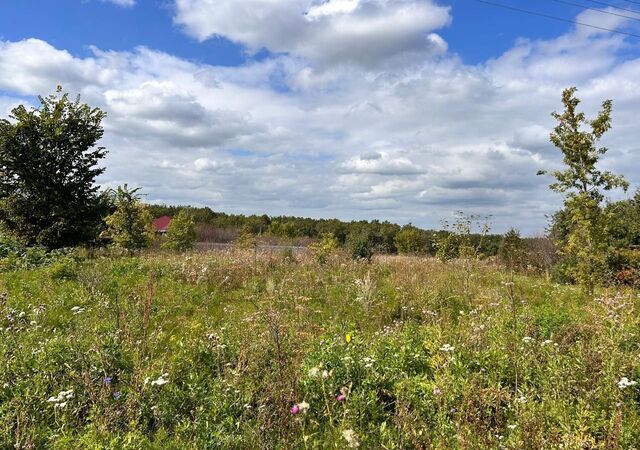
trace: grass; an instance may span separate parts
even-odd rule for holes
[[[640,448],[640,373],[640,298],[637,291],[604,290],[591,300],[573,286],[558,285],[539,277],[512,276],[490,265],[405,257],[379,257],[369,264],[334,255],[322,266],[309,256],[229,251],[181,255],[161,254],[61,262],[44,268],[0,274],[0,448],[226,448],[336,448],[537,449],[542,448],[591,449]]]

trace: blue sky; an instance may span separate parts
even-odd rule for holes
[[[6,115],[16,104],[35,101],[35,95],[51,92],[58,84],[108,112],[104,142],[108,148],[107,171],[100,181],[105,187],[125,183],[142,186],[150,201],[203,205],[230,212],[284,214],[351,219],[378,219],[436,227],[458,210],[492,216],[496,232],[515,225],[527,234],[544,230],[547,215],[559,207],[561,199],[547,190],[548,180],[534,176],[538,169],[558,166],[559,155],[548,142],[552,111],[558,107],[562,88],[577,85],[587,114],[594,114],[604,98],[614,99],[614,129],[604,141],[612,149],[603,162],[607,168],[627,174],[634,189],[640,184],[636,118],[640,95],[640,39],[506,10],[473,0],[215,0],[56,0],[3,1],[0,19],[0,113]],[[637,15],[587,0],[569,0],[601,11],[571,6],[562,1],[491,0],[503,4],[640,35],[640,21],[614,15]],[[640,7],[627,0],[606,0],[630,11]]]
[[[179,27],[174,26],[172,16],[175,8],[169,1],[138,0],[133,7],[119,7],[110,2],[97,0],[58,0],[54,2],[37,0],[4,1],[3,13],[0,17],[0,38],[12,41],[35,37],[45,40],[58,48],[64,48],[78,56],[87,55],[89,44],[105,50],[125,51],[140,45],[161,50],[191,60],[218,65],[239,65],[254,57],[246,55],[242,46],[222,37],[202,42],[185,35]],[[520,37],[535,38],[550,38],[566,32],[572,25],[483,4],[470,0],[439,1],[439,4],[452,6],[453,23],[440,33],[450,45],[451,50],[459,54],[467,63],[478,63],[503,53]],[[522,0],[501,0],[502,3],[571,19],[583,9],[549,0],[542,2],[534,2]],[[617,3],[622,7],[634,7],[623,1]],[[582,4],[591,7],[598,6],[583,0]]]

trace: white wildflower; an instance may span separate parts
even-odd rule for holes
[[[453,352],[455,349],[455,347],[450,345],[451,344],[443,344],[445,345],[441,346],[439,350],[445,352]]]
[[[511,424],[506,426],[508,427],[507,428],[511,429],[509,430],[514,430],[517,426],[516,424]]]
[[[169,382],[167,373],[165,373],[155,380],[154,380],[150,383],[155,386],[161,386],[168,383]]]
[[[314,367],[310,369],[308,373],[309,377],[313,378],[317,378],[320,374],[320,370],[318,367]]]
[[[359,444],[358,438],[356,434],[352,429],[348,429],[343,431],[342,434],[343,437],[351,448],[355,448],[359,447],[360,443]]]
[[[529,343],[533,341],[534,339],[532,337],[526,336],[522,338],[522,342],[527,343]]]
[[[622,377],[618,383],[617,382],[619,389],[624,389],[628,387],[633,386],[637,384],[637,382],[633,380],[630,380],[626,377]]]
[[[548,339],[544,341],[543,341],[541,345],[543,346],[552,344],[553,342],[553,341]]]
[[[309,403],[305,402],[307,401],[303,401],[299,403],[298,403],[297,407],[298,406],[301,412],[305,413],[310,407]]]

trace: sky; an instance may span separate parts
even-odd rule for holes
[[[562,206],[562,197],[548,189],[550,179],[536,175],[538,170],[560,168],[562,156],[548,141],[554,123],[550,113],[561,108],[561,90],[576,85],[583,110],[592,118],[605,98],[614,100],[613,128],[601,142],[610,149],[602,160],[602,167],[625,175],[632,185],[629,193],[612,193],[612,200],[631,195],[640,185],[640,127],[636,126],[640,99],[640,37],[640,15],[640,1],[622,0],[488,0],[161,0],[2,0],[0,20],[0,117],[6,117],[17,104],[37,105],[37,95],[53,93],[57,85],[107,112],[103,144],[109,151],[99,183],[105,188],[119,185],[142,186],[147,202],[204,206],[230,213],[380,220],[437,229],[458,211],[489,217],[495,233],[514,227],[529,235],[545,231],[547,216]],[[530,11],[546,17],[494,6],[490,2]],[[592,28],[571,23],[578,22],[606,29]]]

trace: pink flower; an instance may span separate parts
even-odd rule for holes
[[[346,399],[346,395],[344,394],[339,394],[336,398],[336,400],[340,402],[344,402]]]
[[[296,404],[291,407],[290,411],[292,415],[296,415],[299,414],[300,410],[300,407]]]

